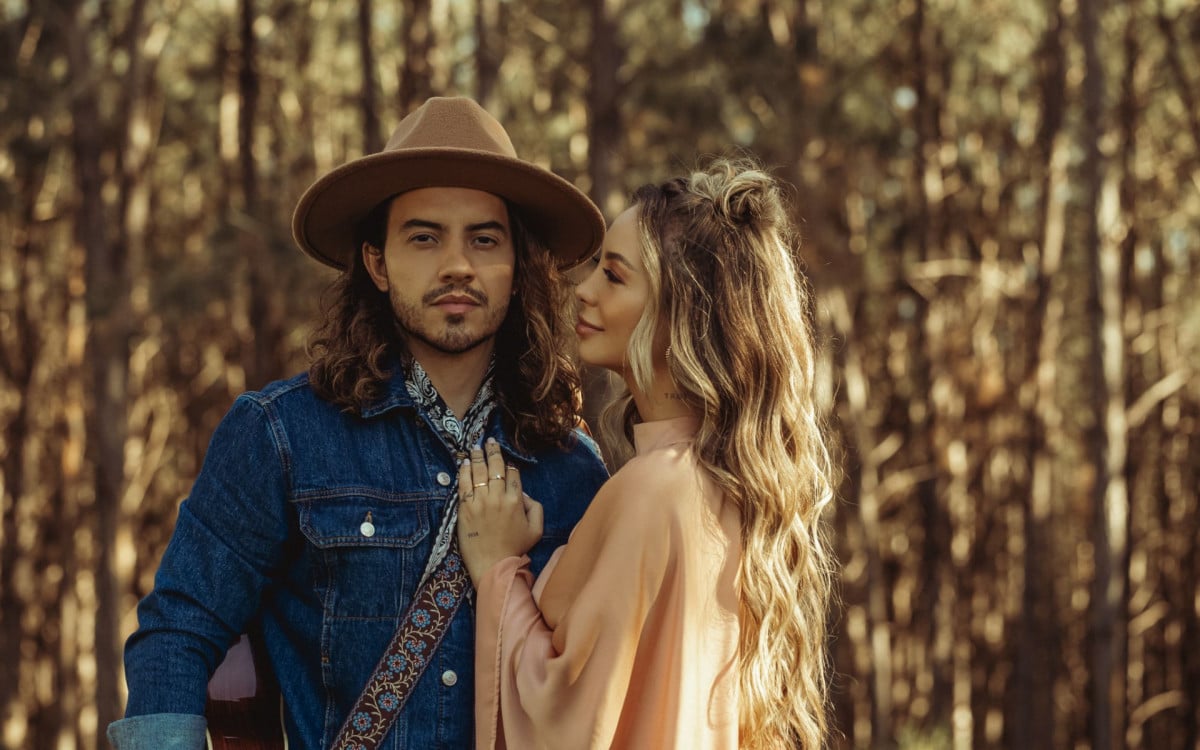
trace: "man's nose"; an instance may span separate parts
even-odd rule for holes
[[[467,242],[465,238],[461,240],[455,240],[446,244],[439,273],[442,278],[449,279],[474,278],[474,268],[467,253]]]

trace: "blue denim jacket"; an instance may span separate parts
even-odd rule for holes
[[[356,417],[315,395],[304,374],[239,397],[213,435],[203,467],[188,498],[181,505],[175,530],[158,571],[153,591],[138,605],[139,628],[126,642],[127,718],[110,726],[109,735],[119,750],[171,747],[166,732],[179,732],[179,747],[203,746],[203,731],[193,717],[204,713],[207,681],[229,645],[248,627],[260,629],[284,698],[286,730],[292,750],[328,747],[392,636],[421,576],[456,469],[455,460],[411,402],[398,367],[385,397]],[[473,607],[464,606],[395,724],[383,748],[468,748],[473,736]],[[502,428],[497,410],[486,429],[521,472],[524,491],[545,506],[544,538],[529,552],[536,572],[566,539],[607,474],[594,443],[581,432],[572,448],[529,454],[516,450]],[[369,512],[375,531],[369,538],[360,529]]]

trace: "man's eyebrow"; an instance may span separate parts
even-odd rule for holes
[[[433,221],[424,219],[414,218],[406,221],[402,224],[401,229],[424,228],[438,231],[442,231],[446,228],[443,224]],[[507,234],[508,230],[504,224],[498,221],[492,220],[467,225],[466,229],[470,232],[475,232],[488,230],[499,231],[503,232]]]
[[[488,230],[495,230],[503,232],[507,235],[508,229],[503,223],[493,220],[467,225],[467,230],[473,232]]]
[[[443,225],[432,221],[414,218],[407,221],[401,226],[402,229],[419,228],[424,228],[436,230],[440,230],[444,229]]]

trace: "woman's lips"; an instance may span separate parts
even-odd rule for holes
[[[581,317],[577,322],[575,329],[577,335],[584,336],[601,331],[602,329],[585,321]]]

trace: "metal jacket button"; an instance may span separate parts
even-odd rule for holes
[[[456,673],[452,670],[446,670],[441,677],[443,684],[448,687],[454,686],[457,682],[458,678]]]
[[[437,474],[436,479],[439,484],[443,486],[448,486],[451,482],[451,478],[448,473],[443,471]]]
[[[368,512],[363,522],[360,526],[360,533],[365,537],[371,538],[374,535],[376,530],[374,525],[372,522],[372,516],[370,512]]]

